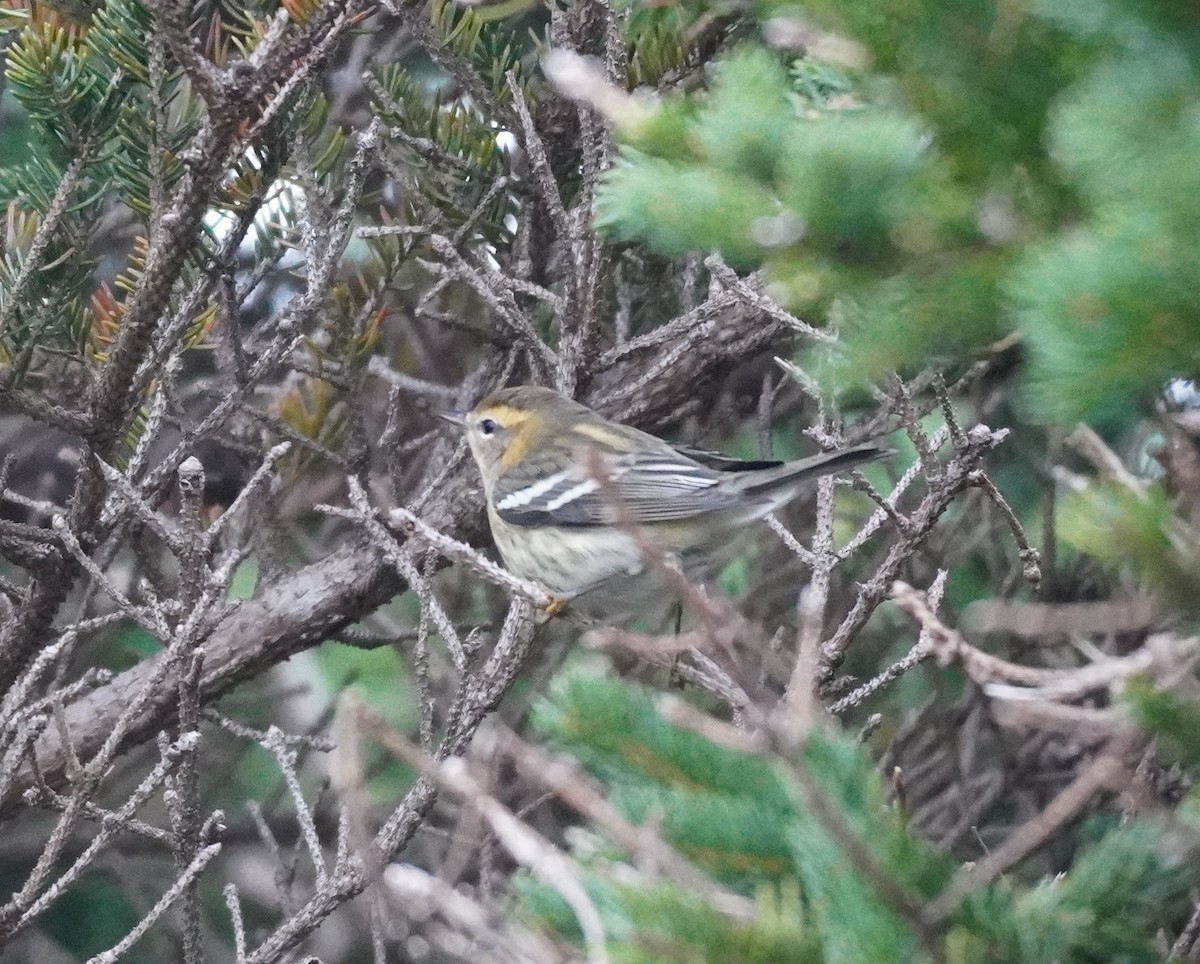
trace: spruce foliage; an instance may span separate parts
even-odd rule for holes
[[[886,803],[882,783],[863,747],[836,730],[813,728],[798,752],[732,750],[666,719],[648,692],[618,681],[566,676],[534,713],[537,728],[601,779],[612,803],[634,824],[651,823],[717,885],[748,899],[749,918],[727,913],[676,883],[657,882],[643,859],[582,836],[574,851],[588,869],[588,890],[604,919],[614,960],[642,964],[664,960],[830,962],[945,960],[957,964],[986,961],[1039,964],[1043,962],[1160,961],[1156,936],[1164,907],[1183,908],[1194,873],[1188,868],[1190,849],[1176,850],[1182,826],[1170,831],[1150,820],[1119,826],[1102,819],[1068,872],[1050,881],[998,880],[968,894],[936,923],[900,912],[885,898],[893,889],[911,895],[916,909],[950,883],[956,862],[909,834],[901,807]],[[573,916],[553,891],[527,880],[522,886],[527,911],[564,934],[577,936]],[[851,858],[842,828],[854,836],[871,862]]]

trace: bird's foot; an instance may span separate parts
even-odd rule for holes
[[[542,611],[546,616],[551,617],[558,615],[565,609],[568,604],[567,598],[556,596],[551,596],[549,601],[542,607]]]

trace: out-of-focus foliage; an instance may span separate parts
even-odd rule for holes
[[[1200,766],[1200,746],[1197,746],[1196,735],[1200,730],[1200,702],[1186,699],[1175,693],[1156,690],[1145,678],[1134,678],[1127,687],[1126,697],[1137,720],[1157,738],[1160,751],[1169,759],[1173,759],[1186,766],[1194,773]]]
[[[641,877],[636,859],[592,840],[587,846],[588,890],[605,923],[613,960],[625,962],[687,961],[842,962],[919,960],[935,944],[947,962],[1159,961],[1155,938],[1164,908],[1180,905],[1188,891],[1183,854],[1170,852],[1159,830],[1145,822],[1109,830],[1078,856],[1070,873],[1029,887],[1008,879],[971,893],[942,923],[928,928],[896,912],[880,895],[884,886],[910,894],[915,905],[938,894],[951,878],[955,862],[905,832],[903,813],[885,805],[882,784],[866,754],[849,737],[814,728],[796,759],[780,754],[753,755],[721,746],[667,721],[647,693],[620,682],[578,676],[564,678],[534,717],[538,727],[600,778],[612,803],[633,823],[654,822],[667,840],[722,887],[753,899],[753,914],[747,919],[719,914],[713,905],[674,886]],[[523,889],[529,911],[567,935],[577,933],[571,912],[553,892],[526,880]],[[877,878],[848,856],[845,844],[820,814],[827,807],[869,853]]]
[[[766,265],[790,306],[838,325],[844,336],[831,368],[867,382],[892,369],[965,361],[1014,331],[1028,354],[1027,399],[1035,421],[1117,415],[1172,375],[1192,376],[1200,360],[1194,332],[1200,276],[1195,224],[1200,186],[1196,172],[1199,44],[1195,14],[1160,4],[1093,3],[944,6],[875,0],[861,4],[807,4],[802,15],[863,45],[870,66],[825,72],[841,79],[834,86],[813,84],[814,60],[799,60],[789,77],[784,55],[749,43],[722,62],[707,90],[694,96],[663,99],[624,125],[621,159],[601,199],[601,223],[616,237],[639,240],[665,252],[718,249],[742,266]],[[797,10],[769,3],[757,11],[767,26],[796,17]]]
[[[1165,493],[1158,487],[1139,494],[1114,483],[1097,483],[1065,499],[1063,524],[1078,547],[1093,557],[1114,565],[1128,565],[1139,580],[1152,587],[1182,614],[1197,615],[1200,584],[1196,562],[1200,561],[1200,534],[1176,516]]]

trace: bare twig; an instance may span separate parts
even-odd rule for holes
[[[1041,846],[1059,829],[1077,816],[1097,793],[1120,790],[1129,781],[1130,773],[1125,758],[1130,748],[1125,739],[1117,739],[1095,759],[1038,815],[1021,826],[999,847],[978,862],[959,871],[939,896],[928,906],[930,920],[942,921],[955,911],[963,899],[993,881],[1021,859]]]
[[[135,927],[114,947],[89,959],[88,964],[112,964],[121,958],[132,945],[137,942],[166,911],[195,881],[207,866],[221,850],[221,844],[215,843],[201,849],[179,877]]]
[[[918,640],[906,656],[890,666],[869,681],[835,702],[829,708],[829,712],[836,716],[855,708],[880,689],[897,679],[906,672],[933,655],[934,650],[929,638],[930,630],[923,625]],[[939,570],[927,594],[929,612],[935,612],[940,602],[945,585],[948,570]]]

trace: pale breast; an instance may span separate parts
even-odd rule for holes
[[[489,519],[494,539],[506,567],[515,574],[538,583],[557,596],[569,598],[616,576],[634,575],[642,569],[641,557],[634,540],[621,530],[597,527],[561,528],[512,526],[500,519],[489,506]]]

